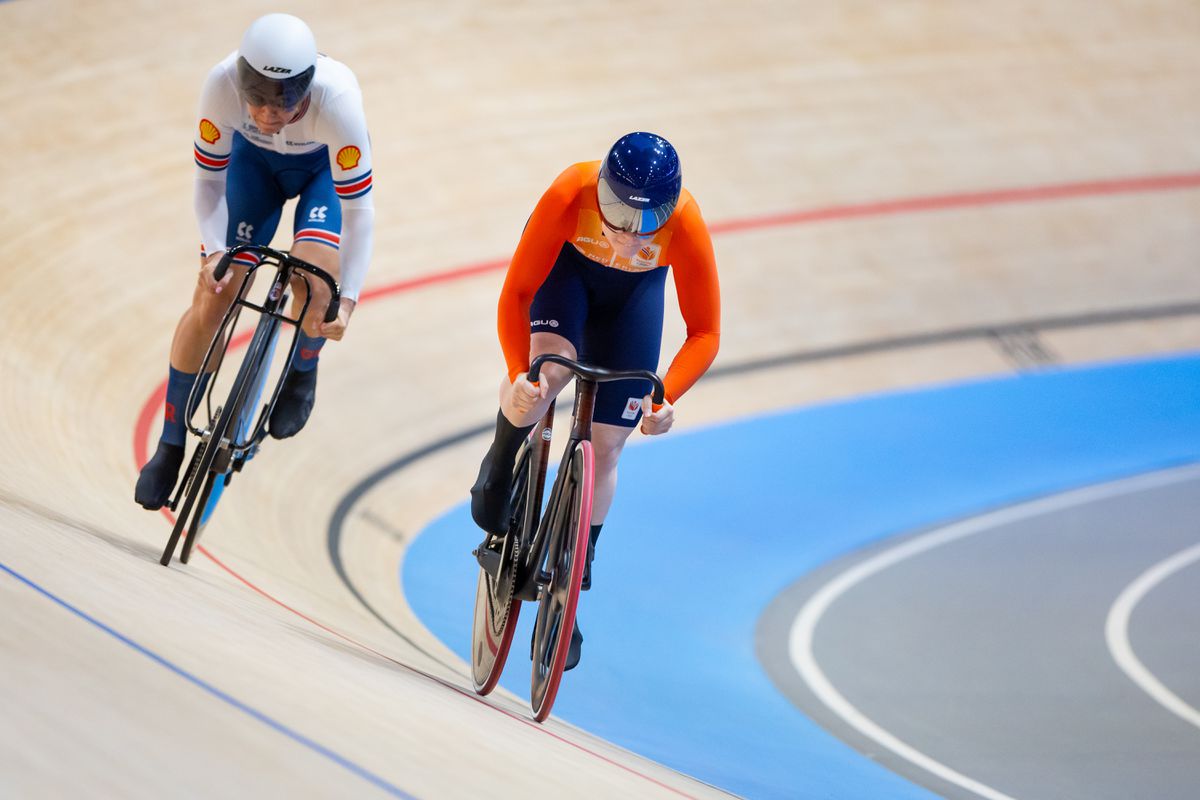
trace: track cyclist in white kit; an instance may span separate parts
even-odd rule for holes
[[[303,21],[287,14],[270,14],[253,22],[238,49],[212,68],[202,88],[194,145],[195,166],[194,203],[201,235],[201,270],[190,308],[183,314],[172,341],[163,431],[156,452],[142,470],[135,489],[135,501],[147,509],[158,509],[168,501],[182,464],[186,434],[185,406],[194,383],[209,378],[198,374],[208,347],[254,256],[238,255],[223,280],[214,281],[214,269],[226,249],[236,244],[269,244],[280,221],[284,202],[298,196],[290,254],[330,272],[341,283],[339,318],[327,324],[322,321],[328,290],[317,284],[291,367],[267,427],[273,438],[294,436],[305,424],[314,404],[319,353],[326,340],[343,338],[366,274],[372,246],[374,218],[370,145],[357,78],[346,65],[317,52],[313,34]],[[306,289],[302,280],[293,281],[295,314],[303,305]]]

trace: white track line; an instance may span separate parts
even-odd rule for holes
[[[1107,498],[1200,478],[1200,465],[1190,465],[1178,469],[1138,476],[1112,483],[1088,487],[1002,509],[927,532],[871,557],[840,574],[814,594],[800,610],[791,628],[789,640],[790,657],[797,672],[821,702],[860,733],[906,760],[940,779],[968,790],[988,800],[1013,800],[1015,799],[964,775],[937,761],[897,738],[864,715],[837,691],[816,662],[813,646],[815,630],[825,612],[841,595],[873,575],[911,557],[948,543],[1016,521]]]
[[[1113,658],[1117,664],[1135,684],[1165,708],[1200,729],[1200,713],[1168,689],[1142,664],[1133,651],[1128,634],[1129,621],[1133,610],[1143,597],[1173,573],[1200,559],[1200,543],[1182,551],[1152,567],[1141,575],[1120,594],[1111,608],[1106,621],[1105,631],[1107,644]]]

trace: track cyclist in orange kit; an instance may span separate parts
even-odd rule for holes
[[[200,275],[190,306],[177,326],[171,348],[163,431],[156,452],[141,471],[135,490],[135,502],[150,510],[164,506],[176,482],[184,454],[187,399],[198,381],[201,393],[208,376],[198,374],[206,352],[255,257],[245,252],[235,256],[224,279],[216,282],[213,272],[225,250],[237,244],[269,244],[279,223],[285,201],[297,197],[291,254],[328,272],[340,281],[340,309],[336,320],[326,323],[322,318],[329,291],[314,281],[314,301],[301,327],[298,346],[268,423],[273,438],[291,437],[303,427],[314,404],[319,353],[326,339],[342,339],[366,275],[372,243],[374,221],[371,152],[358,81],[348,66],[317,52],[312,32],[302,20],[286,14],[270,14],[257,19],[244,34],[240,47],[212,68],[202,88],[194,145],[195,164],[194,205],[202,241]],[[298,313],[307,295],[303,280],[293,280],[293,310]]]
[[[665,375],[666,403],[652,409],[648,381],[630,380],[599,384],[592,433],[596,472],[594,504],[583,589],[590,588],[592,559],[599,534],[614,496],[619,455],[640,418],[643,434],[665,434],[674,422],[674,404],[710,366],[718,350],[720,299],[715,261],[709,233],[695,201],[682,186],[679,158],[671,144],[653,133],[635,132],[618,139],[602,162],[581,162],[566,169],[542,196],[527,223],[509,267],[499,301],[498,328],[508,373],[502,384],[494,441],[484,458],[472,491],[472,518],[488,535],[482,546],[494,547],[507,530],[513,462],[522,441],[572,376],[565,368],[550,363],[543,367],[538,385],[525,379],[529,364],[538,355],[552,353],[614,370],[656,370],[660,356],[666,273],[672,268],[680,308],[688,334]],[[578,664],[583,637],[576,623],[565,668]]]

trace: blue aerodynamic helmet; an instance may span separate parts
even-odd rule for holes
[[[681,172],[678,156],[673,146],[660,136],[645,132],[634,132],[621,137],[611,148],[601,165],[597,187],[600,213],[608,226],[616,230],[642,235],[652,234],[664,225],[677,205],[681,190]]]

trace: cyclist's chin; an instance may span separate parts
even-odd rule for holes
[[[633,258],[638,252],[640,248],[640,243],[627,244],[614,242],[613,247],[613,251],[617,256],[628,260]]]

